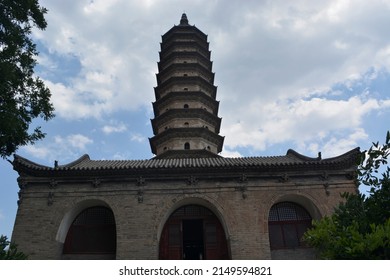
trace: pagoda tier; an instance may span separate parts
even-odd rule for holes
[[[203,92],[199,91],[182,91],[180,92],[172,92],[159,99],[153,103],[153,108],[155,116],[159,116],[164,112],[170,109],[190,107],[201,104],[205,106],[202,109],[208,110],[217,116],[219,107],[219,102],[209,96]]]
[[[214,84],[214,76],[207,37],[204,33],[194,26],[189,25],[187,17],[183,14],[179,25],[172,28],[162,36],[160,59],[158,66],[159,73],[156,74],[157,84],[155,88],[155,96],[156,100],[153,104],[154,117],[151,121],[154,135],[150,140],[151,149],[157,158],[216,157],[222,150],[224,138],[219,135],[221,120],[218,116],[219,103],[216,99],[217,88]]]

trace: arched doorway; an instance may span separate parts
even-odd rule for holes
[[[219,220],[214,213],[205,207],[197,205],[186,205],[176,210],[169,218],[165,224],[161,234],[159,249],[159,259],[228,259],[229,257],[226,236]]]
[[[116,252],[116,230],[115,219],[113,213],[109,208],[102,206],[94,206],[83,210],[73,221],[67,233],[63,249],[63,255],[68,259],[114,259]]]

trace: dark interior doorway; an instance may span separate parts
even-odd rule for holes
[[[183,259],[192,260],[198,260],[204,258],[204,249],[203,226],[203,219],[197,219],[195,220],[183,220]]]
[[[177,260],[181,259],[194,260],[198,259],[215,260],[229,259],[229,254],[226,236],[223,228],[219,220],[214,213],[205,207],[198,205],[187,205],[179,208],[171,214],[165,224],[161,234],[159,248],[159,259]]]

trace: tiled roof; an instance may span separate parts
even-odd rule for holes
[[[359,153],[359,147],[340,156],[326,159],[314,158],[310,158],[302,155],[290,149],[285,156],[254,157],[248,157],[226,158],[222,157],[206,158],[190,158],[168,159],[127,160],[91,160],[88,155],[84,155],[75,161],[65,165],[58,165],[51,167],[41,165],[17,155],[14,156],[13,166],[18,172],[22,170],[27,171],[61,171],[65,172],[70,171],[128,170],[186,169],[190,168],[209,169],[251,168],[274,167],[278,168],[283,167],[298,167],[303,166],[308,167],[321,166],[342,165],[344,168],[356,165],[356,160]]]

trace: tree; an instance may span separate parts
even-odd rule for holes
[[[45,136],[40,126],[30,130],[30,125],[34,119],[39,117],[47,121],[54,117],[54,108],[50,101],[51,94],[49,89],[45,86],[43,81],[38,77],[34,76],[34,68],[36,64],[36,57],[38,53],[35,45],[30,37],[33,26],[43,30],[46,28],[47,24],[44,17],[47,10],[39,5],[37,0],[0,0],[0,156],[3,158],[9,156],[17,150],[19,146],[31,144]]]
[[[313,222],[313,228],[307,231],[304,236],[305,241],[311,246],[316,248],[319,253],[319,257],[325,259],[390,259],[390,168],[387,164],[387,160],[390,154],[390,132],[387,132],[385,144],[374,143],[369,150],[362,153],[358,170],[358,182],[370,187],[368,196],[361,193],[353,194],[349,193],[343,194],[345,201],[338,206],[332,216],[326,217],[319,221]],[[383,173],[380,172],[384,169]]]
[[[23,253],[18,251],[17,249],[17,245],[8,241],[6,236],[1,235],[0,238],[0,260],[23,260],[27,259],[27,256]]]

